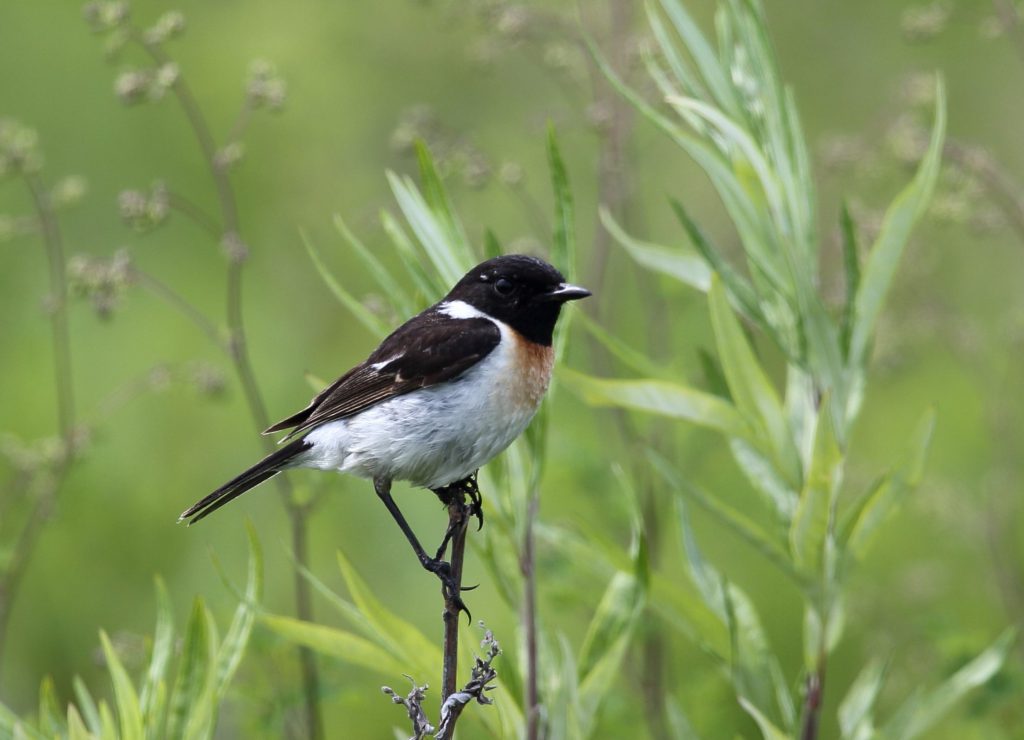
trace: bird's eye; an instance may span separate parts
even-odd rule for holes
[[[505,278],[500,278],[494,282],[494,289],[500,294],[504,296],[510,295],[514,289],[514,284],[509,280]]]

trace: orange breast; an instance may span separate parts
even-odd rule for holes
[[[514,378],[510,378],[511,387],[510,392],[513,402],[534,411],[538,407],[549,385],[554,361],[554,354],[552,346],[543,346],[527,340],[513,330],[511,333],[515,340],[515,363],[518,368]]]

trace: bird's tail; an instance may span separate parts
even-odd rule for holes
[[[273,477],[286,468],[295,457],[312,447],[311,443],[300,438],[275,451],[256,464],[223,485],[196,503],[181,514],[178,521],[187,521],[188,525],[192,525],[257,485]]]

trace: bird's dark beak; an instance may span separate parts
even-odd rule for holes
[[[564,302],[581,299],[593,295],[590,291],[582,287],[566,283],[561,283],[555,288],[542,296],[543,300],[548,300],[560,302]]]

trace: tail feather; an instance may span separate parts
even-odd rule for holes
[[[187,521],[189,527],[244,493],[281,472],[296,456],[313,446],[303,439],[298,439],[275,451],[256,464],[223,485],[184,511],[179,517],[178,522]]]

